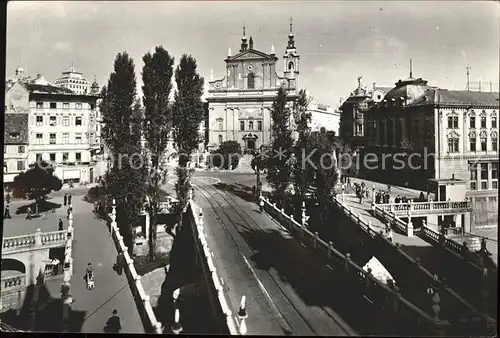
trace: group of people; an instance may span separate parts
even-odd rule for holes
[[[362,203],[364,198],[368,198],[369,196],[369,191],[366,186],[364,181],[359,184],[356,182],[354,182],[354,186],[356,195],[359,199],[359,203],[361,204]]]
[[[65,193],[63,198],[64,200],[64,206],[71,205],[72,203],[72,195],[70,194]]]
[[[390,203],[390,195],[388,191],[384,191],[380,190],[376,193],[375,198],[375,203],[378,204],[386,204]]]

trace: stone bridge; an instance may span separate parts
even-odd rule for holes
[[[44,273],[46,264],[48,262],[50,249],[57,248],[65,248],[68,237],[71,234],[66,230],[43,233],[39,229],[34,234],[12,237],[3,238],[3,248],[1,262],[2,273],[1,284],[1,291],[2,295],[11,292],[16,292],[24,289],[28,286],[36,283],[36,279],[40,272]]]

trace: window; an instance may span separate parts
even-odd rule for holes
[[[69,103],[63,103],[63,109],[68,110],[70,107]]]
[[[69,126],[69,116],[63,116],[62,119],[62,125],[65,126]]]
[[[22,160],[18,161],[17,162],[17,170],[20,171],[24,171],[25,169],[25,161],[20,161]]]
[[[357,133],[362,133],[362,124],[357,124]],[[397,130],[399,130],[398,128]]]
[[[471,132],[469,135],[470,146],[470,150],[471,152],[475,152],[477,150],[476,143],[476,134],[475,132]]]
[[[476,127],[476,117],[474,116],[470,116],[470,122],[469,126],[471,129],[475,129]]]
[[[51,102],[50,105],[50,109],[56,109],[57,107],[57,103],[53,102]]]
[[[9,132],[9,137],[14,139],[18,139],[20,137],[20,133],[16,132],[11,132],[10,134]]]
[[[49,126],[56,126],[56,116],[50,116],[49,119]]]
[[[262,121],[257,121],[257,129],[258,131],[262,131]]]
[[[36,126],[43,126],[43,116],[36,116]]]
[[[494,151],[498,151],[498,136],[494,131],[491,135],[492,149]]]
[[[249,130],[253,130],[254,125],[253,122],[254,121],[249,121]]]
[[[223,137],[224,136],[220,135],[218,137],[219,144],[221,144],[223,141]]]
[[[381,99],[381,95],[377,95],[377,99],[380,100]]]
[[[75,125],[77,126],[81,126],[82,124],[82,117],[76,117],[75,120]]]
[[[294,70],[294,64],[291,60],[288,64],[288,70]]]
[[[63,132],[62,137],[63,144],[68,144],[69,142],[69,133],[64,133]]]
[[[497,128],[497,116],[494,114],[492,114],[491,119],[491,128]]]
[[[36,102],[36,108],[39,109],[43,109],[43,102]]]
[[[43,134],[41,133],[37,133],[36,136],[36,144],[43,144]]]
[[[54,133],[50,133],[49,136],[49,144],[56,144],[56,134]]]
[[[54,153],[50,153],[49,156],[51,162],[55,162],[56,160],[56,154]]]
[[[68,161],[68,153],[66,152],[62,154],[62,161],[64,162]]]
[[[254,89],[255,85],[255,75],[253,73],[249,73],[247,79],[247,88],[250,89]]]
[[[240,131],[244,131],[245,129],[245,122],[244,121],[240,121]]]
[[[81,110],[82,108],[82,103],[76,103],[75,107],[77,110]]]
[[[499,164],[497,161],[496,163],[492,163],[492,168],[491,172],[492,178],[492,189],[498,189],[498,176]]]
[[[454,153],[459,152],[459,139],[458,135],[452,134],[448,137],[448,152],[450,153]]]
[[[218,127],[219,131],[223,131],[223,121],[218,121]]]
[[[80,133],[76,133],[75,136],[75,143],[77,144],[81,144],[82,142],[82,134]]]
[[[25,146],[18,146],[18,153],[22,153],[21,154],[25,153]]]
[[[480,121],[480,127],[482,128],[486,128],[486,114],[484,111],[482,114],[481,112]]]
[[[448,116],[448,129],[458,129],[458,116],[454,115],[450,116]]]
[[[485,133],[483,133],[480,135],[481,151],[487,151],[487,137]]]
[[[8,168],[7,163],[8,162],[4,161],[3,169],[4,167],[4,173],[7,173],[8,172]]]
[[[485,190],[488,189],[488,163],[481,163],[480,166],[480,172],[481,186],[481,190]]]
[[[77,162],[81,162],[81,153],[76,153],[75,156],[75,161]]]

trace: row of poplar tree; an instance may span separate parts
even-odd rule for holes
[[[197,148],[201,140],[199,126],[203,119],[203,104],[202,100],[204,80],[198,73],[196,59],[189,55],[183,55],[174,72],[174,58],[161,46],[157,46],[153,54],[149,52],[143,56],[142,81],[142,101],[138,96],[134,60],[125,52],[117,55],[114,64],[114,70],[102,90],[100,108],[104,125],[102,131],[102,136],[109,150],[111,157],[115,161],[104,177],[107,197],[116,199],[117,215],[117,223],[128,247],[132,249],[133,229],[141,224],[140,212],[144,204],[145,196],[149,197],[148,211],[150,215],[149,244],[149,259],[155,259],[156,247],[156,216],[159,211],[161,185],[165,182],[167,173],[161,166],[161,156],[165,152],[171,132],[178,153],[189,154]],[[175,188],[181,209],[186,205],[190,188],[190,176],[193,171],[187,168],[188,157],[180,157],[176,170],[177,180]],[[173,91],[172,77],[175,77],[177,88],[173,94],[173,103],[169,100]],[[145,136],[146,148],[141,147],[141,136]],[[122,160],[128,155],[128,160]]]

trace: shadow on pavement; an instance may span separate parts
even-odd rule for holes
[[[31,285],[27,289],[23,304],[19,311],[12,309],[5,312],[0,315],[2,321],[14,327],[25,331],[44,332],[61,332],[62,328],[62,302],[60,298],[53,297],[45,285],[40,285],[36,315],[32,303],[35,297],[35,286]],[[69,318],[69,332],[81,332],[86,311],[72,311]]]
[[[239,184],[235,185],[222,183],[216,183],[218,184],[214,184],[214,187],[222,191],[228,192],[228,193],[236,196],[248,202],[255,202],[255,198],[252,189],[245,186]]]
[[[291,286],[299,297],[309,306],[314,306],[324,309],[328,308],[339,315],[345,322],[361,335],[386,335],[393,334],[394,328],[390,322],[385,319],[384,313],[372,307],[370,303],[364,300],[357,290],[351,287],[349,282],[343,274],[330,271],[325,265],[304,248],[293,238],[285,238],[276,230],[269,231],[257,231],[241,233],[245,240],[256,253],[249,258],[256,263],[258,269],[268,271],[272,268],[276,270],[281,280]],[[317,260],[317,264],[310,264]]]
[[[58,209],[62,206],[60,203],[56,203],[50,202],[46,200],[41,200],[43,201],[38,202],[38,212],[46,212],[52,210]],[[36,209],[36,207],[35,203],[30,203],[17,208],[17,209],[15,213],[17,215],[22,214],[26,214],[29,207],[32,211],[34,213]],[[35,218],[34,214],[32,214],[33,218]]]

